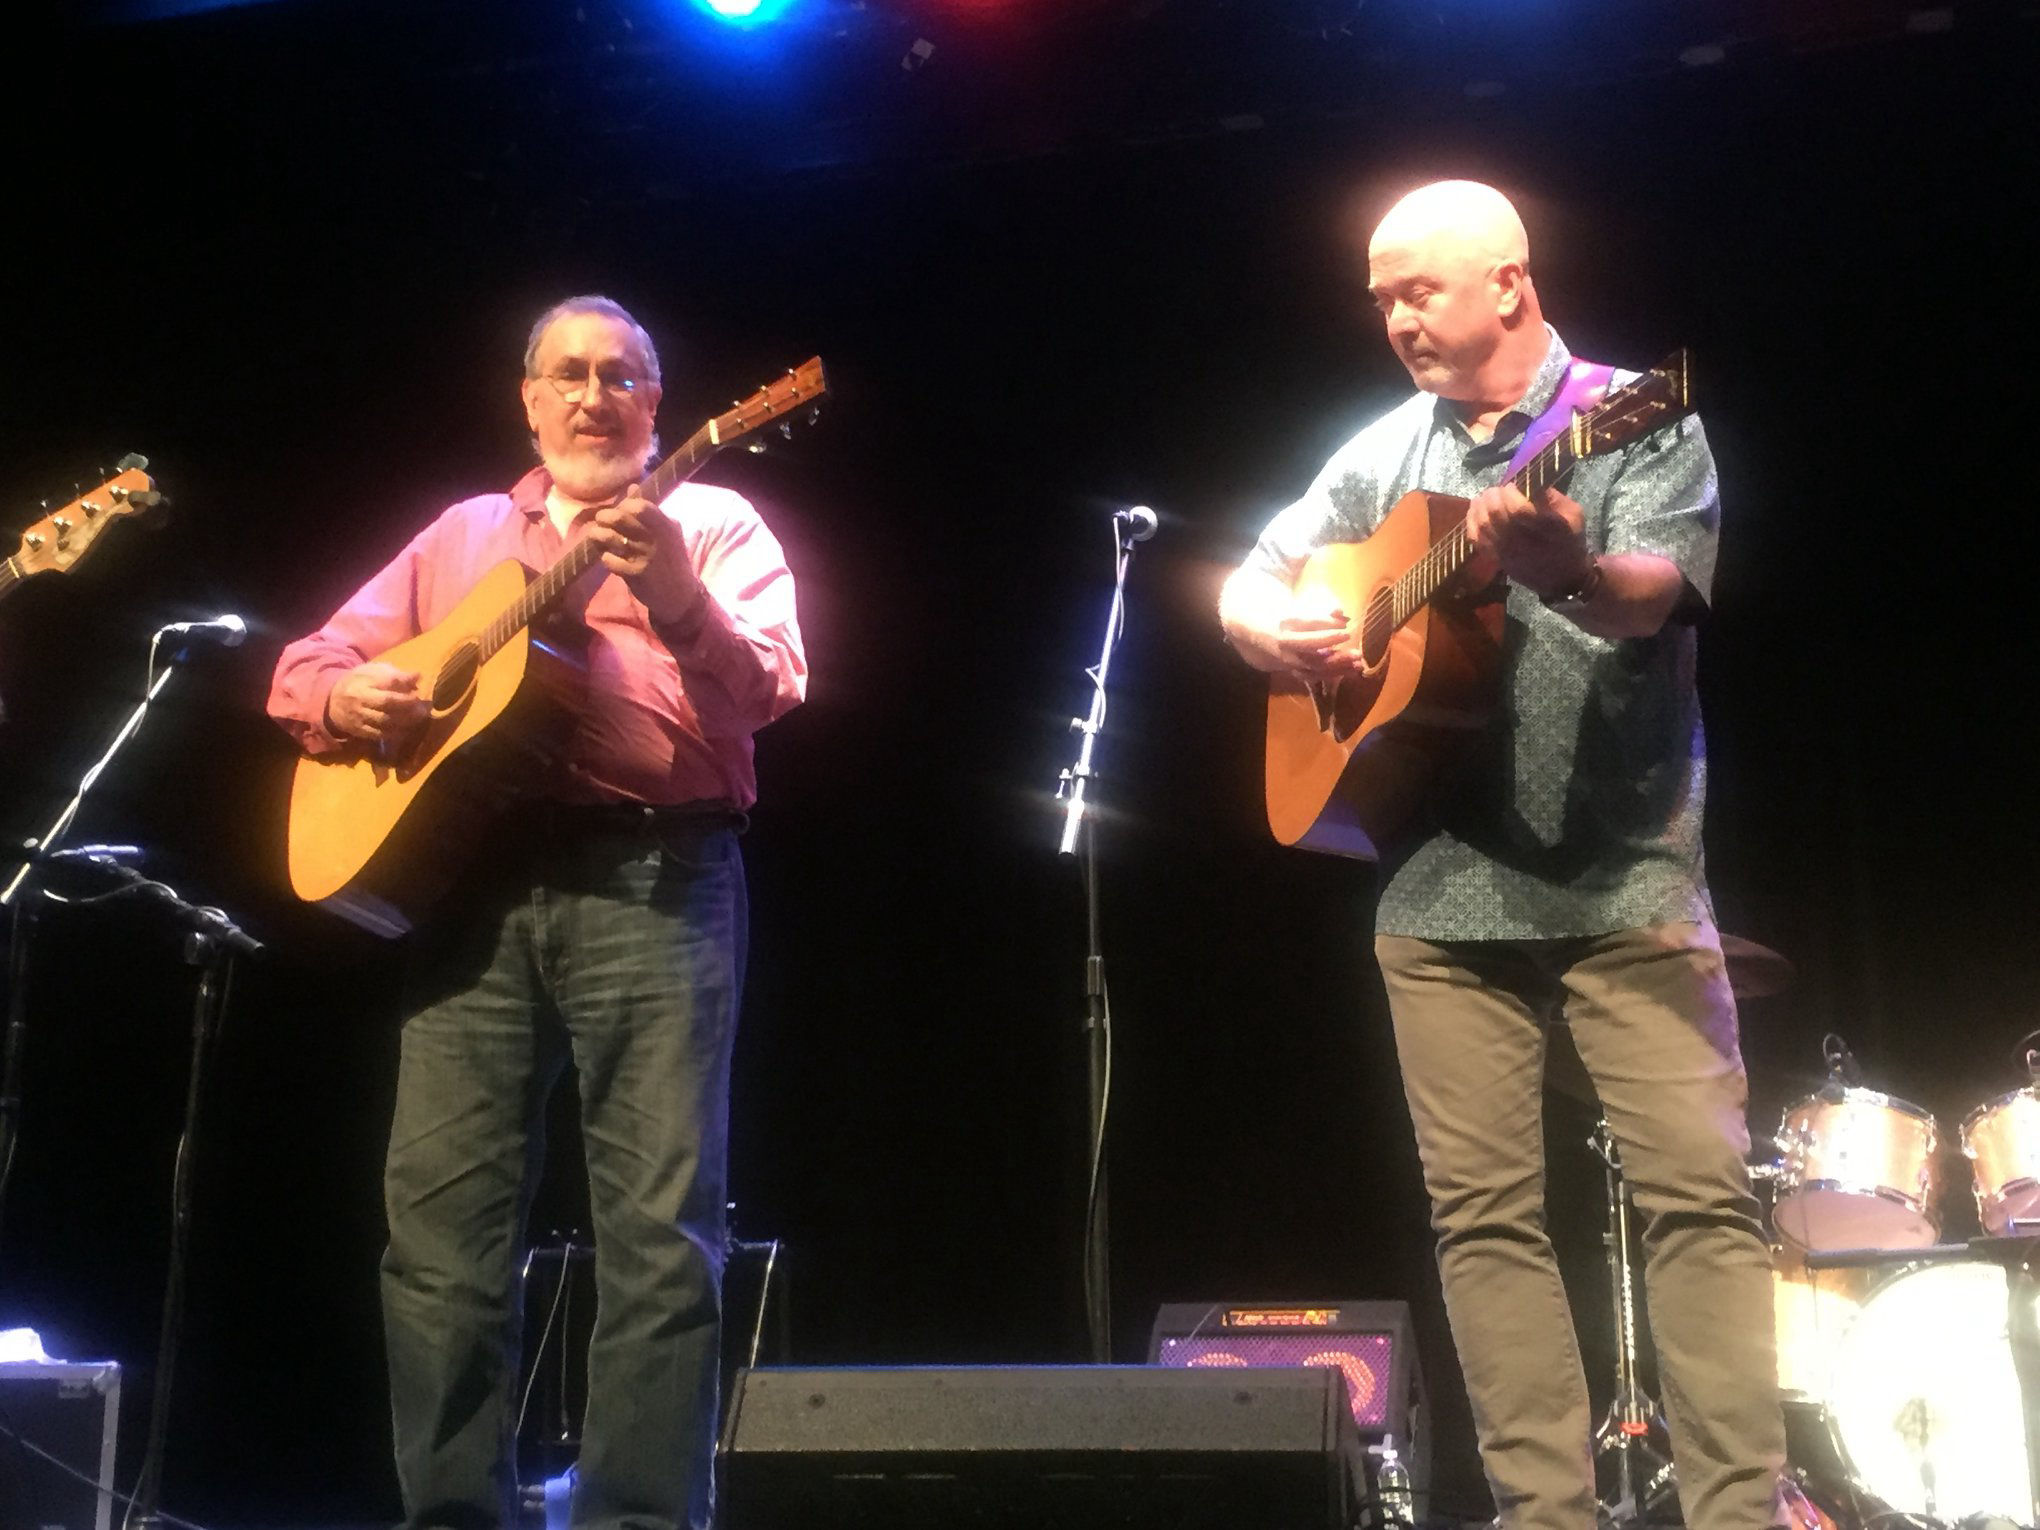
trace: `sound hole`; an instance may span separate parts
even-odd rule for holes
[[[443,714],[460,705],[473,688],[480,660],[476,644],[467,641],[454,649],[448,656],[435,680],[432,693],[432,705],[435,713]]]
[[[1396,629],[1390,587],[1382,586],[1373,591],[1368,600],[1357,633],[1359,650],[1365,667],[1370,671],[1378,668],[1386,659],[1390,642]]]

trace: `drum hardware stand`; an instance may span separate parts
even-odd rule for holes
[[[1088,942],[1084,973],[1088,1103],[1088,1184],[1082,1270],[1090,1361],[1102,1365],[1111,1361],[1111,1321],[1106,1127],[1110,1104],[1111,1022],[1100,936],[1100,904],[1095,843],[1095,813],[1086,800],[1087,787],[1097,777],[1092,765],[1095,744],[1103,729],[1107,710],[1107,684],[1112,657],[1124,627],[1125,583],[1136,544],[1152,536],[1158,524],[1152,509],[1136,507],[1114,513],[1115,579],[1098,664],[1085,672],[1093,688],[1087,717],[1071,719],[1071,730],[1081,735],[1077,759],[1060,777],[1056,795],[1066,804],[1058,854],[1078,857],[1085,894]]]
[[[1637,1525],[1672,1492],[1675,1480],[1666,1425],[1655,1401],[1643,1390],[1639,1378],[1634,1271],[1631,1256],[1630,1197],[1618,1149],[1604,1118],[1589,1138],[1589,1147],[1604,1164],[1610,1221],[1604,1239],[1607,1248],[1617,1346],[1615,1395],[1593,1441],[1595,1459],[1613,1453],[1616,1473],[1615,1501],[1602,1505],[1607,1521],[1617,1525]]]

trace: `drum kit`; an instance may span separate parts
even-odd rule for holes
[[[1941,1131],[1933,1115],[1916,1104],[1860,1086],[1845,1044],[1828,1037],[1829,1084],[1785,1110],[1775,1140],[1779,1158],[1755,1172],[1770,1185],[1779,1381],[1794,1439],[1797,1475],[1816,1500],[1838,1505],[1836,1523],[1890,1516],[1948,1523],[1988,1516],[2033,1525],[2037,1490],[2031,1449],[2040,1394],[2022,1387],[2022,1371],[2040,1388],[2040,1286],[2026,1266],[2040,1263],[2040,1049],[2024,1048],[2029,1083],[1978,1105],[1963,1119],[1958,1138],[1984,1237],[1940,1244],[1945,1196]]]
[[[1944,1184],[1943,1134],[1931,1111],[1863,1086],[1845,1042],[1826,1038],[1827,1084],[1785,1108],[1775,1137],[1776,1161],[1753,1166],[1753,1179],[1768,1190],[1779,1386],[1788,1422],[1788,1508],[1802,1530],[1861,1530],[1883,1524],[2040,1523],[2040,1031],[2020,1043],[2029,1083],[1978,1104],[1962,1121],[1956,1142],[1969,1170],[1965,1184]],[[1615,1496],[1603,1513],[1616,1523],[1643,1521],[1673,1496],[1673,1473],[1662,1418],[1638,1381],[1627,1186],[1604,1123],[1590,1143],[1609,1174],[1608,1254],[1618,1339],[1616,1395],[1596,1440],[1597,1455],[1615,1457]],[[1740,998],[1783,991],[1791,965],[1763,948],[1724,936],[1732,983]],[[1984,1236],[1942,1244],[1945,1196],[1971,1190]]]

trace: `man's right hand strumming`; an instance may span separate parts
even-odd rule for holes
[[[348,671],[332,688],[326,704],[326,726],[336,735],[387,745],[403,743],[423,725],[430,713],[430,699],[419,694],[420,675],[374,660]]]
[[[1361,664],[1357,653],[1344,647],[1351,632],[1350,618],[1320,593],[1301,593],[1259,570],[1241,569],[1228,579],[1220,598],[1220,616],[1227,638],[1249,665],[1266,672],[1294,674],[1309,679],[1328,679],[1355,672]]]

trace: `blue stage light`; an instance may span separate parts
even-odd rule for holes
[[[788,9],[793,0],[695,0],[696,4],[720,21],[736,26],[747,27],[759,25],[775,19]]]

